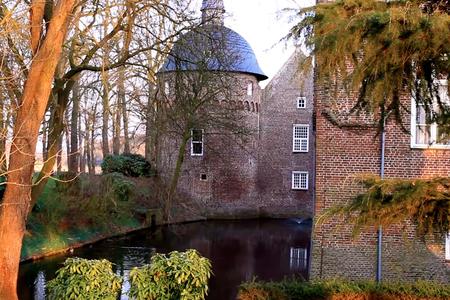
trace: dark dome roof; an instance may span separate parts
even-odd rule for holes
[[[254,75],[258,81],[264,80],[268,78],[262,71],[258,63],[255,55],[251,47],[244,38],[234,31],[224,26],[218,25],[204,25],[195,30],[189,32],[182,36],[175,44],[159,73],[171,72],[177,70],[198,70],[202,68],[214,71],[221,71],[243,73]]]

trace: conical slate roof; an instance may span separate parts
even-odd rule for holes
[[[259,65],[253,50],[247,41],[240,35],[234,31],[220,24],[208,24],[199,27],[198,29],[191,31],[181,37],[175,44],[159,73],[172,72],[178,70],[196,70],[205,69],[213,71],[220,71],[251,74],[255,76],[259,82],[268,78],[263,72]]]

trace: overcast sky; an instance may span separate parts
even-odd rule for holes
[[[255,52],[262,70],[271,78],[273,77],[292,53],[293,49],[292,45],[281,42],[279,42],[288,32],[290,28],[294,23],[289,23],[289,17],[293,13],[283,13],[282,10],[286,8],[295,8],[311,6],[315,4],[315,0],[224,0],[225,8],[229,16],[225,19],[225,25],[242,35],[250,44]]]

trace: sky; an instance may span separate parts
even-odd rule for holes
[[[283,13],[282,10],[286,8],[292,8],[307,7],[315,4],[315,0],[224,0],[225,8],[227,12],[227,16],[225,20],[225,25],[237,32],[247,40],[252,47],[257,57],[260,67],[270,79],[261,83],[264,87],[283,65],[294,51],[292,44],[281,42],[280,41],[288,32],[294,23],[288,21],[293,13]]]

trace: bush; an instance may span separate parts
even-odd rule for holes
[[[123,154],[119,155],[109,155],[105,157],[101,165],[102,170],[103,174],[106,174],[116,172],[120,173],[126,176],[135,177],[150,177],[154,175],[154,172],[152,171],[150,163],[142,156],[137,154]]]
[[[48,282],[49,300],[56,299],[60,300],[71,299],[76,299],[80,300],[95,299],[116,300],[121,289],[122,280],[119,276],[114,274],[112,270],[112,264],[106,260],[89,260],[77,258],[68,258],[65,262],[63,267],[56,272],[56,278]]]
[[[238,300],[265,300],[294,299],[298,300],[307,299],[315,300],[336,299],[407,299],[411,300],[420,299],[450,299],[450,285],[437,284],[433,282],[419,281],[414,284],[402,283],[387,283],[377,284],[371,281],[357,282],[351,282],[336,280],[306,282],[295,280],[284,280],[280,282],[258,282],[254,281],[242,284],[239,289]]]
[[[120,222],[132,217],[132,210],[133,204],[129,200],[135,187],[134,183],[130,181],[123,175],[119,173],[113,173],[102,176],[99,186],[97,187],[99,192],[86,198],[80,208],[83,215],[92,221],[93,225],[105,227],[109,227],[114,223],[118,221]]]
[[[120,173],[109,173],[111,174],[104,175],[102,179],[102,184],[103,188],[102,195],[105,198],[115,199],[117,201],[128,201],[135,187],[134,183],[130,181],[124,176]]]
[[[130,273],[130,286],[129,295],[131,299],[144,300],[156,300],[160,299],[175,300],[203,300],[207,294],[208,288],[208,281],[211,275],[211,265],[209,260],[203,257],[195,250],[189,250],[185,252],[172,252],[167,255],[161,254],[156,254],[152,259],[151,264],[138,268],[134,268]]]

